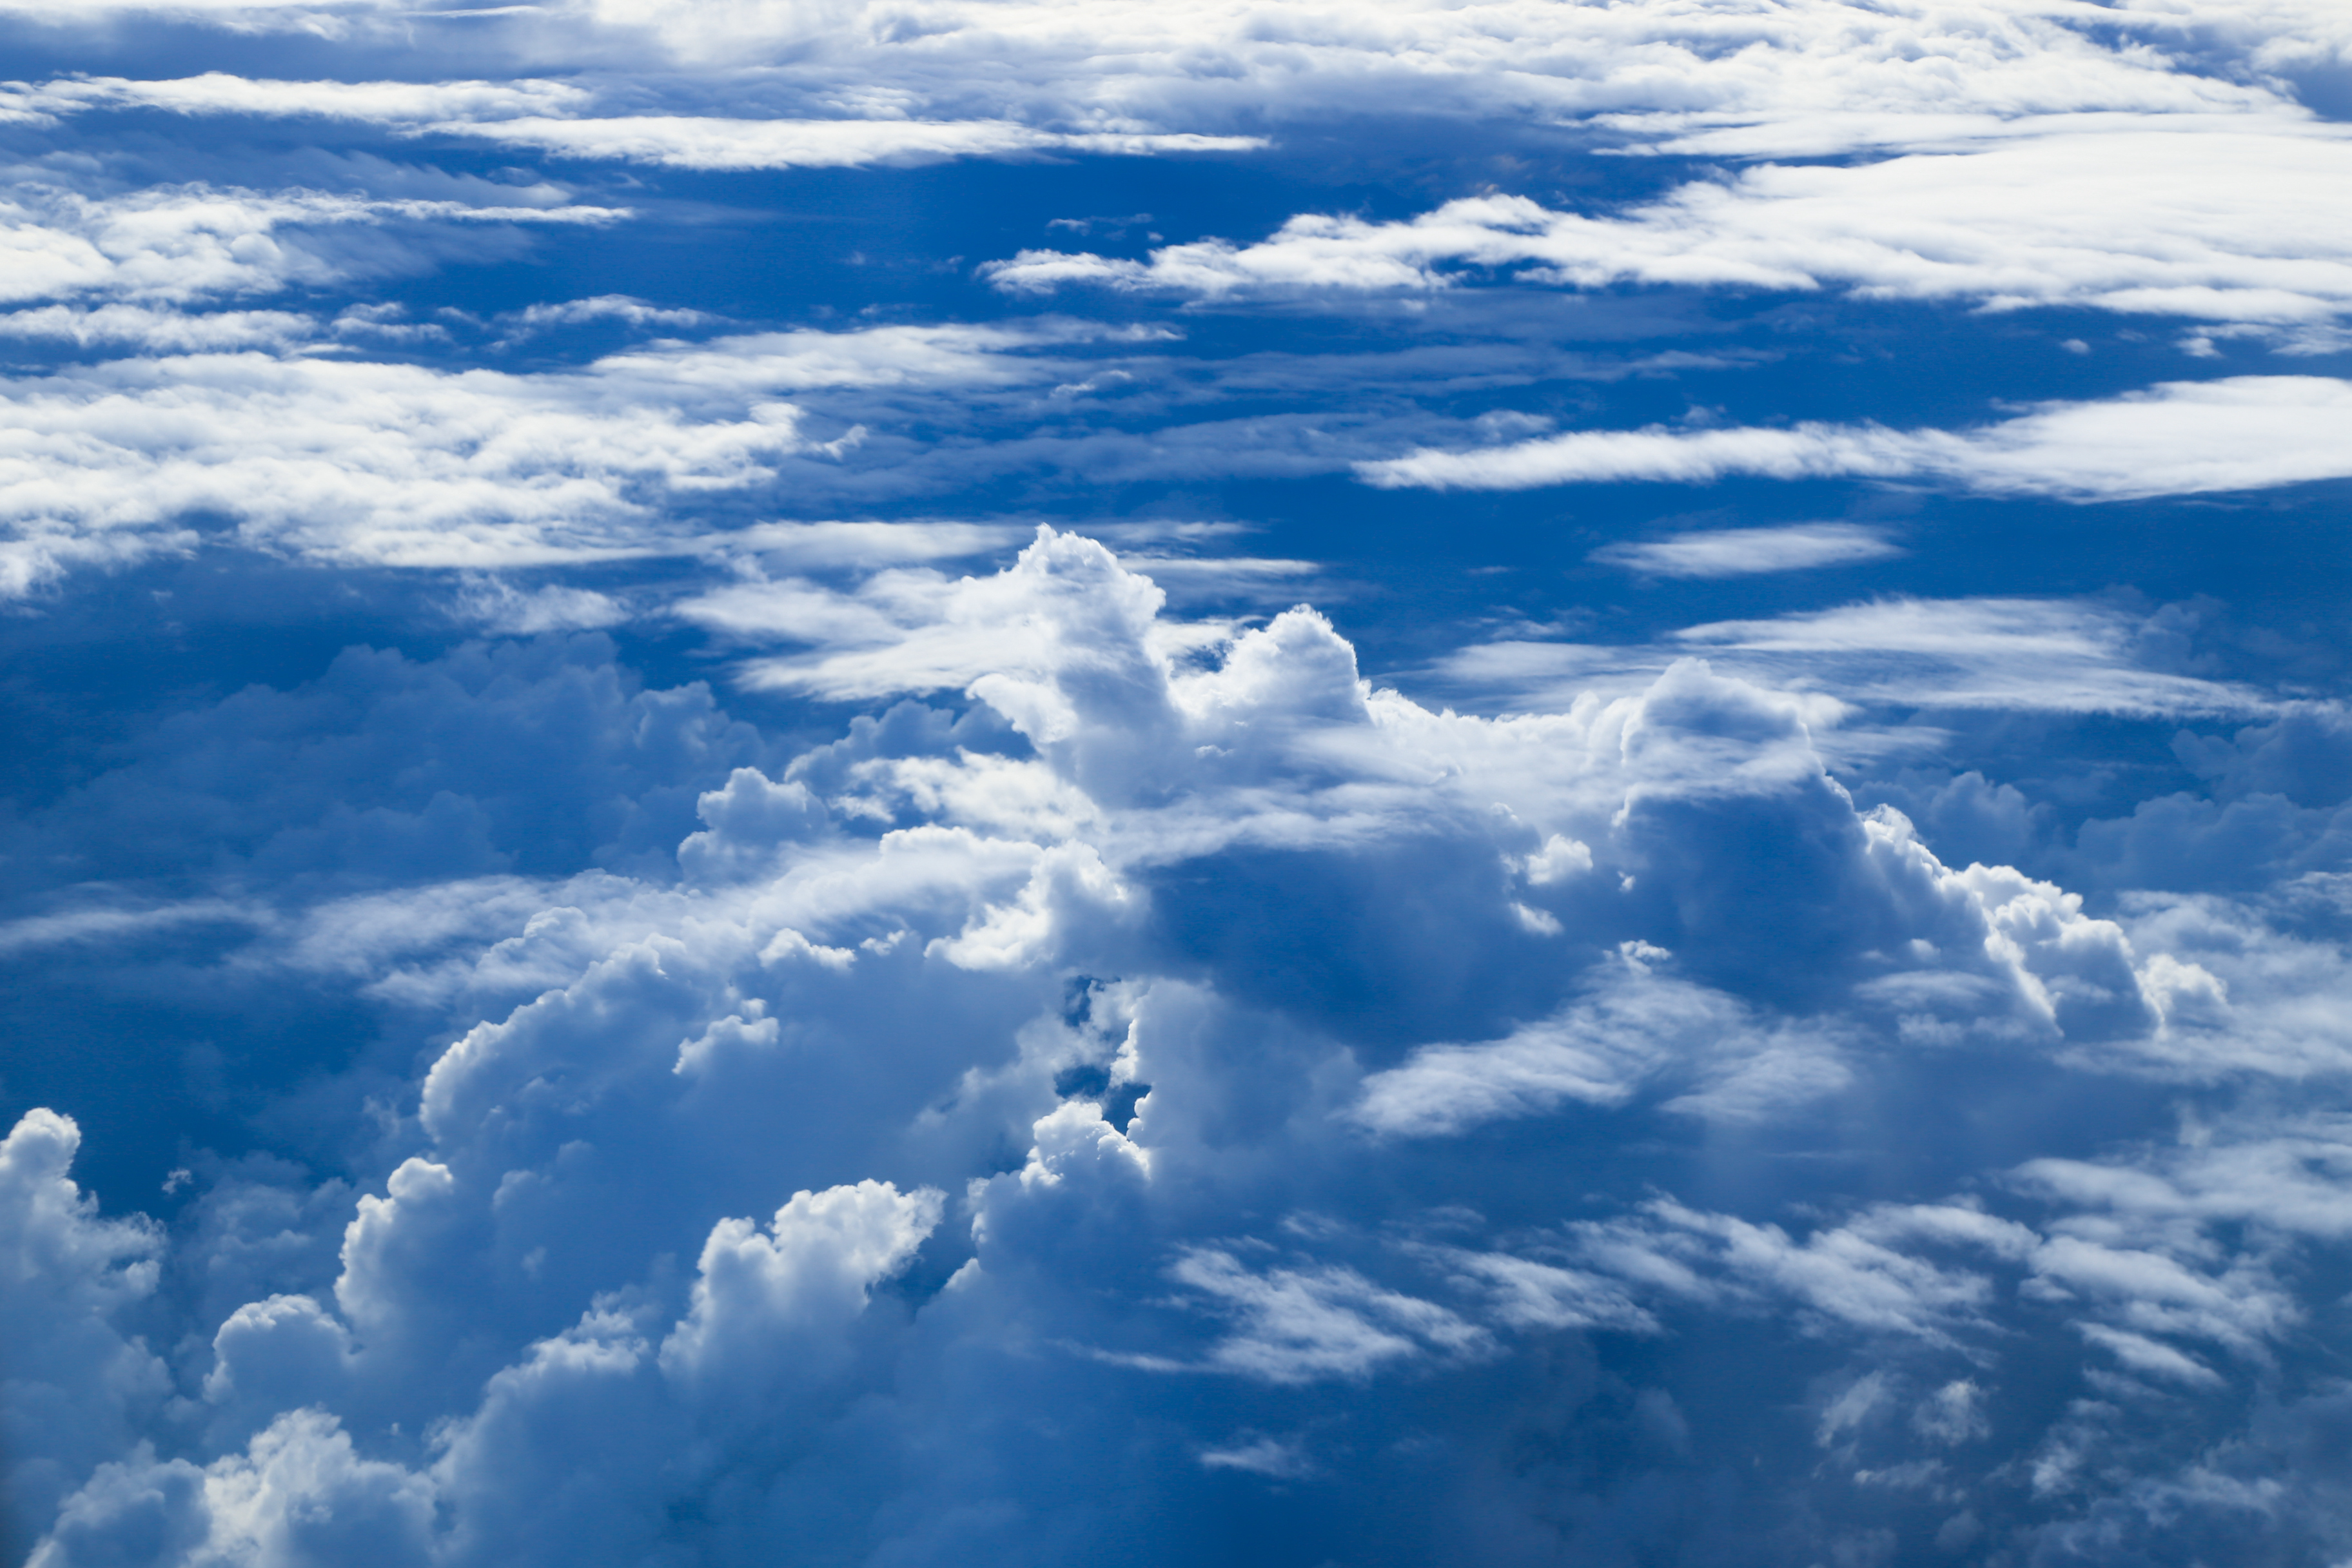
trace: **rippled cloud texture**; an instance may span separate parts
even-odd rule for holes
[[[1265,4],[1110,0],[594,0],[483,8],[341,0],[0,0],[0,1561],[52,1568],[1100,1564],[2334,1565],[2352,1559],[2352,731],[2343,610],[2352,588],[2352,12],[2332,0]]]

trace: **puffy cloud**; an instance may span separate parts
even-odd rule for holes
[[[646,691],[613,665],[609,639],[589,634],[530,643],[467,643],[438,659],[411,660],[392,650],[348,648],[314,680],[285,692],[260,686],[171,717],[129,745],[120,762],[26,823],[29,854],[77,881],[170,887],[196,869],[229,866],[283,892],[306,884],[313,896],[361,895],[340,917],[322,917],[285,956],[305,965],[365,973],[446,918],[527,919],[538,910],[508,905],[483,882],[438,909],[367,900],[363,889],[435,884],[515,870],[535,877],[655,854],[667,863],[694,822],[698,796],[764,754],[752,730],[721,712],[707,686]],[[249,898],[35,915],[9,930],[16,942],[85,940],[126,924],[268,918]],[[35,881],[18,868],[19,894],[55,881],[56,870]]]
[[[74,1121],[37,1109],[22,1117],[0,1145],[0,1434],[5,1434],[6,1469],[0,1472],[0,1524],[11,1552],[19,1552],[95,1463],[129,1450],[172,1389],[165,1365],[121,1320],[157,1287],[163,1242],[152,1221],[105,1219],[68,1174],[81,1137]]]
[[[775,1415],[779,1401],[804,1400],[829,1379],[844,1330],[864,1312],[872,1286],[898,1270],[938,1219],[939,1194],[868,1183],[793,1197],[765,1236],[747,1221],[721,1221],[706,1243],[689,1310],[655,1351],[625,1314],[594,1311],[489,1379],[477,1409],[439,1435],[437,1461],[416,1468],[362,1456],[341,1421],[321,1407],[289,1408],[244,1447],[202,1468],[146,1454],[104,1465],[65,1503],[32,1560],[48,1568],[121,1560],[127,1552],[161,1564],[329,1561],[414,1564],[434,1562],[550,1561],[648,1533],[642,1508],[692,1490],[709,1460],[659,1464],[656,1443]],[[348,1353],[348,1335],[306,1298],[276,1298],[241,1310],[222,1329],[224,1349],[207,1394],[226,1397],[236,1367],[251,1383],[258,1367],[291,1393],[331,1394]],[[577,1468],[583,1458],[611,1465],[624,1456],[653,1473],[620,1487]],[[609,1425],[628,1405],[630,1426]]]
[[[706,693],[628,690],[598,639],[417,662],[353,655],[314,691],[250,694],[198,721],[165,752],[312,777],[255,738],[318,735],[317,703],[372,717],[321,754],[371,777],[373,735],[443,789],[499,819],[500,763],[481,741],[573,691],[583,799],[675,794],[674,863],[349,890],[276,912],[241,963],[339,975],[440,1018],[358,1190],[257,1173],[218,1183],[188,1244],[217,1285],[170,1298],[184,1350],[145,1361],[115,1319],[152,1294],[121,1268],[161,1255],[154,1231],[97,1220],[61,1181],[55,1118],[28,1121],[53,1212],[101,1240],[74,1310],[147,1372],[133,1418],[177,1386],[190,1413],[147,1453],[115,1427],[60,1465],[28,1513],[47,1564],[101,1561],[136,1539],[165,1563],[373,1552],[393,1562],[538,1562],[690,1549],[755,1560],[784,1531],[936,1557],[959,1509],[1020,1508],[1008,1559],[1048,1531],[1131,1521],[1200,1485],[1358,1485],[1358,1453],[1434,1432],[1444,1500],[1499,1485],[1447,1402],[1606,1344],[1781,1346],[1775,1399],[1861,1469],[1953,1488],[2064,1442],[2090,1466],[2118,1439],[2026,1411],[2006,1383],[2031,1356],[2194,1403],[2199,1435],[2244,1420],[2229,1369],[2303,1352],[2309,1322],[2283,1284],[2301,1249],[2336,1237],[2329,1130],[2253,1154],[2083,1147],[1994,1161],[1945,1113],[1911,1112],[1896,1199],[1740,1194],[1781,1147],[1987,1072],[2062,1099],[2199,1091],[2191,1062],[2232,1031],[2281,1042],[2229,1060],[2239,1079],[2336,1072],[2308,1033],[2341,978],[2322,940],[2296,969],[2227,900],[2099,913],[2066,888],[2000,865],[1948,866],[1895,811],[1861,811],[1823,760],[1843,705],[1688,661],[1552,710],[1496,719],[1434,710],[1367,681],[1332,623],[1303,606],[1254,626],[1176,619],[1159,588],[1097,542],[1048,530],[999,573],[958,578],[913,563],[796,589],[831,619],[728,612],[770,680],[908,700],[788,761],[718,715]],[[1645,1467],[1714,1447],[1671,1369],[1621,1394]],[[1707,647],[1797,658],[1878,636],[1868,617],[1709,631]],[[1139,1442],[1109,1514],[1061,1499],[1106,1453],[1097,1415]],[[1965,648],[1971,626],[1913,606],[1909,647]],[[2003,1500],[2002,1529],[2041,1528],[2063,1507]],[[840,540],[783,531],[777,547],[816,562]],[[2046,660],[2080,635],[2020,622]],[[2260,725],[2230,755],[2268,759]]]
[[[2342,138],[2316,117],[2348,34],[2323,5],[1402,6],[613,3],[566,9],[67,5],[9,25],[93,73],[6,88],[26,302],[4,320],[22,576],[6,701],[32,732],[0,819],[18,1033],[0,1089],[84,1116],[82,1191],[68,1123],[36,1112],[0,1150],[0,1342],[14,1554],[63,1563],[1006,1563],[1293,1555],[1360,1562],[2335,1561],[2349,1542],[2326,1298],[2342,1261],[2346,809],[2333,651],[2301,600],[2215,572],[2243,626],[2079,584],[2151,582],[2191,514],[2128,499],[2265,487],[2250,559],[2330,465],[2341,385],[2321,374],[2158,385],[2150,356],[2326,350],[2343,293],[2325,203]],[[1969,491],[1904,515],[1816,495],[1800,514],[1665,518],[1427,493],[1533,475],[1841,480]],[[1055,213],[1093,258],[1024,262],[1134,288],[1082,323],[970,273]],[[2076,499],[2063,582],[1973,528]],[[1230,180],[1101,155],[1250,148]],[[134,81],[147,33],[220,73]],[[591,198],[493,163],[570,157]],[[1331,208],[1255,246],[1181,242]],[[267,636],[217,616],[239,593],[269,596]],[[860,169],[983,156],[1030,169]]]
[[[813,1329],[847,1321],[864,1309],[872,1283],[898,1270],[939,1222],[942,1195],[932,1189],[902,1195],[887,1184],[870,1181],[819,1194],[798,1193],[776,1215],[766,1237],[747,1221],[720,1221],[704,1246],[689,1312],[661,1345],[660,1363],[671,1376],[719,1391],[728,1399],[760,1399],[760,1379],[787,1375],[798,1380],[815,1371],[803,1356],[779,1366],[770,1362],[777,1346]]]

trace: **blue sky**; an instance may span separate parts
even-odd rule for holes
[[[36,1564],[2334,1564],[2348,1559],[2352,751],[2342,612],[2352,580],[2352,24],[2322,0],[1284,5],[1094,0],[577,0],[525,5],[0,4],[0,1554]]]

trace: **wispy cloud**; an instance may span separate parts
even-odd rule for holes
[[[1465,197],[1404,222],[1301,215],[1264,241],[1238,246],[1217,238],[1160,247],[1142,261],[1033,250],[983,269],[1000,289],[1037,294],[1076,283],[1213,300],[1251,294],[1430,290],[1496,276],[1590,289],[1621,283],[1804,292],[1836,287],[1867,299],[1965,300],[1995,309],[2071,306],[2224,321],[2291,322],[2326,319],[2352,309],[2351,217],[2315,209],[2305,194],[2352,179],[2352,138],[2332,125],[2294,122],[2232,129],[2196,124],[2099,132],[2063,127],[1960,153],[1907,154],[1861,164],[1769,165],[1682,186],[1664,198],[1611,216],[1559,212],[1516,195]]]
[[[1857,524],[1825,522],[1755,529],[1727,529],[1687,532],[1645,542],[1621,542],[1595,550],[1588,559],[1654,576],[1706,579],[1795,571],[1886,559],[1904,553],[1883,530]]]
[[[1360,479],[1385,489],[1516,489],[1580,482],[1664,481],[1698,483],[1740,474],[1788,479],[1850,476],[1894,480],[1916,479],[1995,494],[2038,494],[2086,501],[2256,489],[2352,476],[2352,449],[2335,437],[2352,415],[2352,383],[2315,376],[2243,376],[2207,382],[2172,382],[2111,401],[2050,404],[2009,420],[1960,431],[1810,423],[1791,426],[1683,430],[1582,431],[1484,448],[1422,452],[1356,465]]]

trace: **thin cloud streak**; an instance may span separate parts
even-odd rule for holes
[[[1563,484],[1635,481],[1703,483],[1735,475],[1789,479],[1843,477],[1924,481],[1995,495],[2041,495],[2084,502],[2258,489],[2352,476],[2352,447],[2339,438],[2352,415],[2352,383],[2315,376],[2241,376],[2208,382],[2171,382],[2111,401],[2051,404],[2014,419],[1960,432],[1805,422],[1791,427],[1577,432],[1482,449],[1423,452],[1356,465],[1358,478],[1379,488],[1509,490]]]

